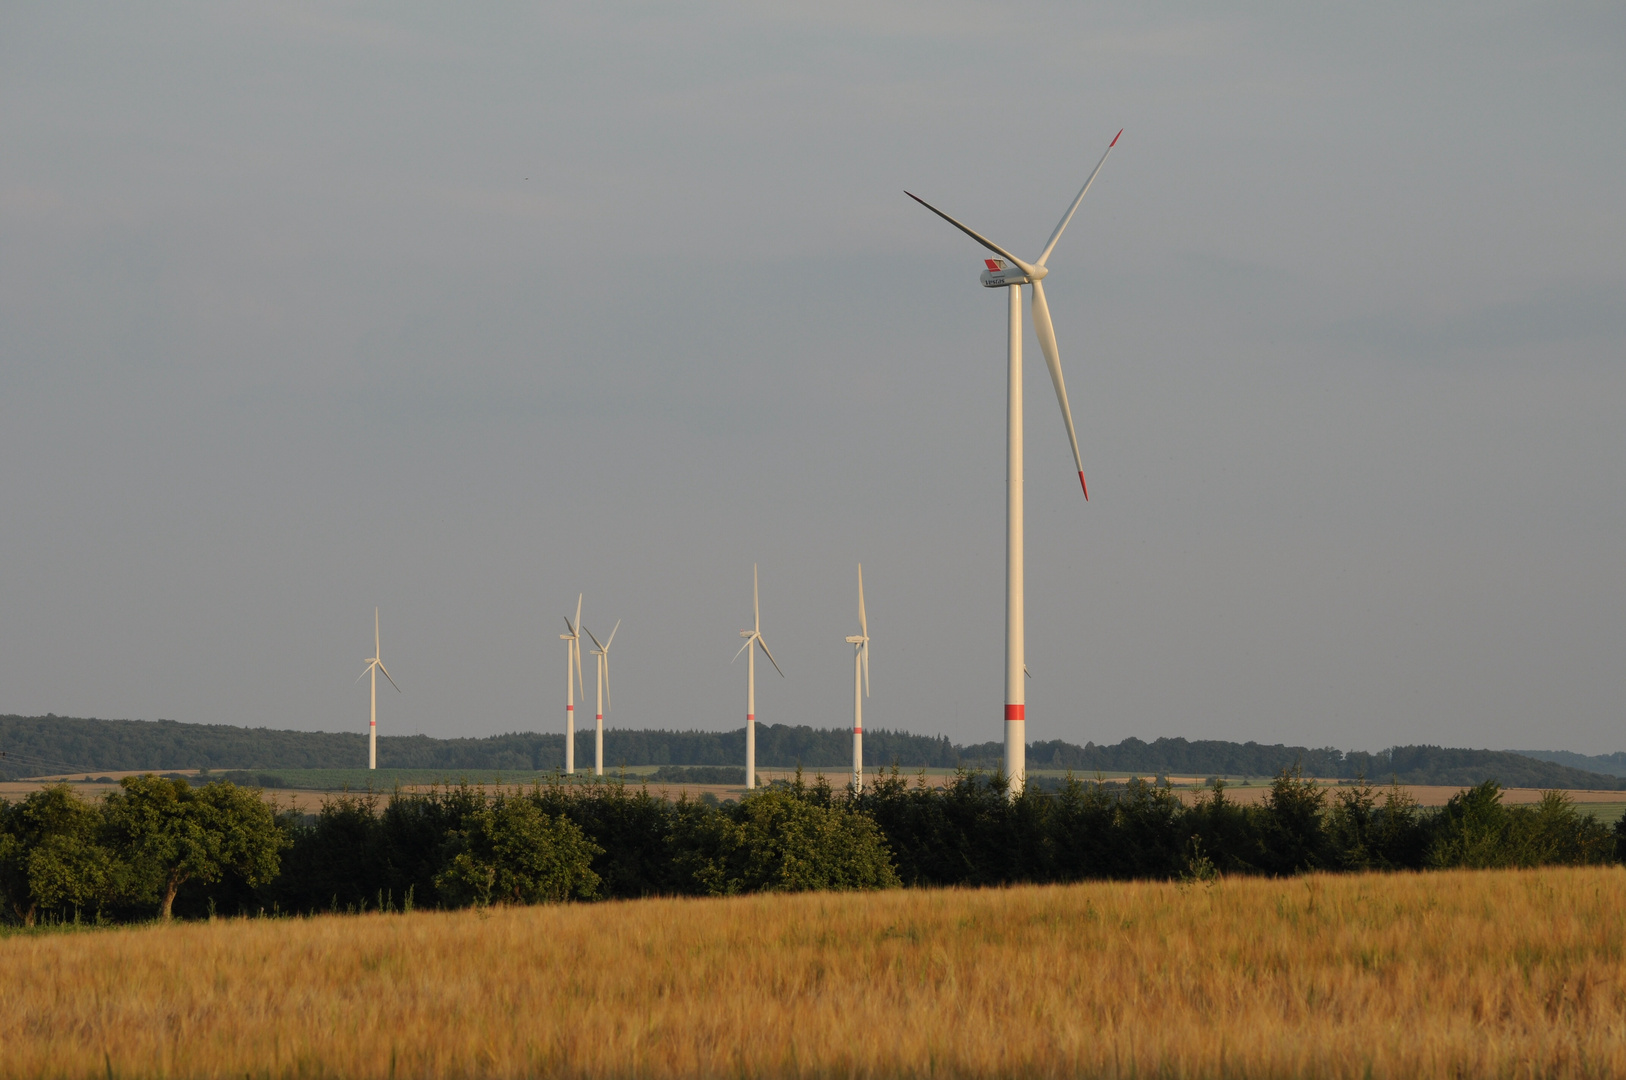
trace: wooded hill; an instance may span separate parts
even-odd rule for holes
[[[1058,740],[1030,743],[1029,768],[1071,770],[1080,776],[1127,771],[1201,777],[1270,776],[1299,764],[1308,776],[1471,786],[1492,778],[1505,786],[1556,789],[1623,789],[1626,780],[1512,752],[1419,746],[1396,747],[1375,753],[1248,742],[1162,738],[1149,742],[1131,737],[1115,745],[1073,744]],[[309,732],[157,721],[46,717],[0,716],[0,778],[125,770],[350,768],[366,763],[366,739],[363,733]],[[518,732],[481,738],[436,739],[426,736],[380,736],[377,749],[380,766],[417,769],[543,771],[563,767],[564,735]],[[744,761],[744,728],[722,732],[606,729],[606,765],[738,766]],[[998,741],[959,746],[946,738],[875,729],[865,731],[865,758],[875,766],[997,768],[1003,751]],[[780,725],[758,725],[757,760],[763,768],[803,767],[835,773],[850,765],[851,731]],[[578,732],[577,762],[591,762],[592,732]]]
[[[1603,755],[1588,755],[1566,751],[1521,750],[1516,752],[1522,755],[1556,763],[1585,771],[1596,772],[1619,777],[1626,777],[1626,752],[1619,752]]]

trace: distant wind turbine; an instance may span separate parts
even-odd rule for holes
[[[754,629],[740,631],[740,636],[747,640],[735,657],[736,661],[741,653],[749,653],[748,660],[746,734],[746,789],[755,789],[754,664],[755,647],[759,646],[783,678],[783,673],[772,656],[760,632],[760,611],[757,566],[753,564],[753,593]]]
[[[1048,366],[1086,500],[1088,496],[1078,444],[1062,374],[1054,330],[1042,284],[1049,271],[1045,263],[1123,131],[1118,132],[1051,235],[1039,258],[1031,265],[910,192],[905,193],[1001,258],[985,258],[981,281],[985,288],[1008,288],[1008,398],[1005,722],[1005,772],[1012,798],[1021,793],[1025,779],[1025,623],[1023,401],[1021,355],[1023,336],[1021,285],[1032,286],[1032,312],[1036,333]]]
[[[575,622],[565,615],[568,633],[559,637],[567,643],[567,693],[565,749],[565,771],[567,775],[574,775],[574,742],[575,738],[574,715],[574,697],[576,687],[582,684],[579,637],[581,622],[582,594],[579,594]]]
[[[619,626],[619,619],[604,643],[600,644],[597,638],[583,625],[581,629],[586,632],[596,647],[594,653],[596,660],[597,682],[595,741],[595,776],[603,776],[603,715],[606,707],[609,703],[609,667],[608,652]]]
[[[400,688],[394,682],[381,660],[378,608],[375,607],[375,656],[364,661],[367,666],[356,681],[371,674],[371,707],[369,737],[369,770],[376,770],[376,714],[377,710],[376,675],[380,672],[384,673],[388,681],[400,692]]]
[[[869,641],[863,591],[862,568],[859,563],[858,572],[858,606],[860,626],[860,635],[846,637],[846,641],[855,646],[855,686],[853,740],[853,768],[852,783],[855,795],[863,790],[862,709],[862,698],[869,693]]]

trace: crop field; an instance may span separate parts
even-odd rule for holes
[[[66,934],[19,935],[0,940],[0,1076],[605,1077],[828,1076],[1600,1077],[1626,1075],[1626,878],[1619,869],[1545,870],[1223,880],[1214,884],[1110,883],[994,890],[781,895],[285,920],[230,920]]]

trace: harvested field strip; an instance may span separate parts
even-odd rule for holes
[[[0,940],[0,1076],[515,1076],[1094,1076],[1401,1077],[1626,1075],[1626,874],[1617,868],[1226,880],[1208,887],[1126,882],[994,890],[795,895],[293,920],[237,920]]]

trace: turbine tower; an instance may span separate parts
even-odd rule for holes
[[[559,637],[567,643],[567,689],[565,755],[565,771],[567,775],[574,775],[574,696],[576,687],[582,683],[579,639],[581,622],[582,595],[579,594],[575,622],[565,615],[568,633]]]
[[[1054,386],[1086,501],[1088,496],[1076,435],[1064,383],[1055,336],[1041,280],[1049,274],[1045,263],[1121,134],[1120,130],[1056,227],[1035,263],[1028,263],[913,194],[905,194],[962,231],[999,258],[987,258],[980,280],[985,288],[1008,288],[1008,408],[1005,714],[1004,719],[1005,771],[1013,798],[1021,793],[1025,779],[1025,672],[1023,445],[1022,323],[1021,286],[1031,285],[1033,322]]]
[[[862,698],[869,693],[869,641],[863,591],[862,566],[858,565],[860,635],[846,637],[846,641],[855,646],[855,686],[853,740],[853,769],[852,784],[855,795],[861,793],[863,788],[862,717]]]
[[[386,679],[400,692],[400,688],[395,684],[381,660],[378,610],[375,606],[375,656],[364,661],[367,666],[356,681],[359,682],[361,678],[371,674],[371,707],[369,737],[369,770],[376,770],[376,701],[377,697],[376,678],[377,673],[382,672],[386,675]]]
[[[604,643],[600,644],[590,630],[583,625],[581,629],[586,632],[596,647],[594,653],[596,659],[597,681],[595,744],[595,776],[603,776],[603,712],[609,700],[609,670],[608,651],[619,626],[619,619]]]
[[[740,631],[740,636],[747,640],[733,660],[742,653],[749,652],[747,674],[746,757],[746,786],[747,790],[755,788],[754,675],[754,663],[755,647],[759,646],[778,672],[783,675],[760,633],[760,612],[757,567],[753,564],[753,593],[754,629]]]

